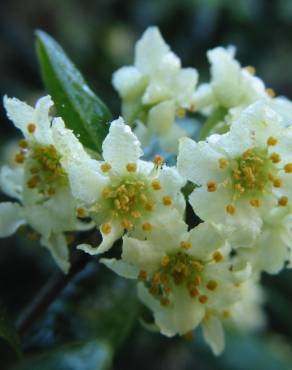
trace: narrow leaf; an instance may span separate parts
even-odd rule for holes
[[[40,64],[43,81],[56,106],[57,114],[63,118],[67,127],[73,130],[83,144],[90,149],[97,151],[100,155],[102,142],[108,131],[108,124],[111,119],[111,114],[109,110],[105,105],[93,92],[89,87],[81,74],[71,61],[57,42],[50,36],[42,31],[36,31],[36,46],[38,58]]]

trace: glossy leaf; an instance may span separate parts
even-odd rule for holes
[[[108,124],[111,119],[111,114],[109,110],[105,105],[93,92],[89,87],[81,74],[58,43],[50,36],[42,31],[37,31],[36,47],[42,75],[45,85],[55,104],[57,112],[64,120],[67,127],[73,130],[83,144],[90,149],[97,151],[100,155],[102,142],[108,131]]]

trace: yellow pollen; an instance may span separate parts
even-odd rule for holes
[[[189,291],[189,292],[191,296],[192,297],[196,297],[200,294],[199,290],[195,287],[192,287]]]
[[[27,184],[28,188],[32,189],[36,187],[39,181],[39,176],[36,175],[32,177],[27,181]]]
[[[242,193],[246,190],[245,189],[241,184],[237,183],[236,185],[235,183],[235,189],[241,193]]]
[[[266,92],[269,96],[273,98],[274,96],[275,98],[276,93],[275,92],[272,88],[268,88],[267,87]]]
[[[161,266],[164,267],[165,267],[169,264],[170,260],[169,256],[165,255],[167,256],[164,256],[161,260]]]
[[[180,246],[181,248],[187,250],[191,248],[191,243],[186,241],[181,241]]]
[[[214,261],[218,263],[219,262],[221,262],[224,258],[221,252],[217,251],[213,253],[213,257]]]
[[[251,149],[247,149],[242,155],[243,159],[247,159],[253,154],[253,150]]]
[[[126,219],[121,221],[121,226],[125,229],[129,231],[130,230],[133,228],[133,224],[128,220]]]
[[[270,156],[271,161],[276,164],[277,162],[278,164],[281,160],[281,158],[279,154],[274,152],[274,154],[273,152]]]
[[[199,298],[199,302],[203,304],[207,303],[208,299],[209,298],[205,295],[201,295]]]
[[[272,146],[276,145],[278,141],[275,137],[271,136],[267,139],[267,145]]]
[[[87,217],[86,216],[86,210],[84,208],[80,207],[81,208],[77,208],[76,210],[78,217],[83,218]]]
[[[29,125],[28,123],[27,130],[30,134],[34,133],[36,129],[36,125],[34,123],[30,123]]]
[[[18,145],[21,149],[25,149],[28,148],[28,143],[25,139],[21,139],[18,144]]]
[[[101,165],[100,167],[102,171],[106,173],[107,172],[111,170],[111,166],[110,164],[105,162],[106,163],[101,164]]]
[[[215,181],[209,181],[207,184],[207,191],[210,192],[215,192],[217,189],[217,185]]]
[[[152,211],[154,209],[154,205],[152,203],[148,202],[144,205],[145,210],[150,211]]]
[[[218,284],[215,280],[210,280],[207,284],[206,286],[208,290],[209,290],[213,291],[217,288]]]
[[[228,161],[226,159],[222,158],[218,160],[219,164],[219,168],[222,169],[226,168],[228,165]]]
[[[137,165],[134,163],[128,163],[126,166],[127,171],[130,172],[136,172],[137,168]]]
[[[275,178],[273,181],[273,186],[277,188],[281,188],[283,184],[283,181],[279,178]]]
[[[170,206],[172,203],[172,198],[169,196],[164,196],[163,199],[163,204],[166,206]]]
[[[180,118],[184,118],[186,114],[186,110],[184,108],[180,107],[176,110],[176,115]]]
[[[234,215],[236,211],[236,208],[232,205],[230,204],[226,206],[226,212],[231,215]]]
[[[245,70],[251,74],[251,75],[255,75],[256,74],[256,70],[254,66],[247,66],[246,65]]]
[[[153,161],[156,166],[159,166],[163,164],[163,158],[159,155],[155,155],[154,159]]]
[[[17,153],[15,157],[15,162],[19,164],[22,164],[23,163],[25,159],[25,155],[22,153]]]
[[[151,231],[152,230],[152,226],[151,223],[147,222],[146,222],[142,224],[142,229],[145,231]]]
[[[258,199],[251,199],[253,200],[249,200],[251,201],[249,202],[252,207],[259,208],[261,204],[260,200]]]
[[[288,198],[287,196],[283,196],[279,198],[278,201],[278,205],[281,206],[286,206],[288,203]]]
[[[100,227],[102,233],[107,235],[108,234],[111,232],[112,228],[110,224],[109,223],[105,223],[101,225],[101,229]]]
[[[142,270],[139,272],[138,279],[138,280],[143,281],[145,281],[147,279],[147,275],[148,275],[146,271]]]
[[[153,180],[151,184],[153,189],[155,190],[159,190],[161,189],[161,185],[159,180]]]
[[[289,163],[284,166],[284,171],[287,173],[292,173],[292,163]]]

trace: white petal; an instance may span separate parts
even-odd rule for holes
[[[194,109],[199,111],[203,109],[212,105],[215,106],[215,101],[212,88],[210,84],[205,83],[200,85],[199,86],[195,91],[192,97],[192,104],[194,105]]]
[[[116,71],[113,75],[113,79],[112,81],[114,88],[118,91],[122,98],[127,99],[131,99],[137,95],[141,94],[145,86],[145,78],[138,69],[132,66],[125,66]]]
[[[188,254],[189,254],[203,261],[209,258],[212,253],[213,252],[223,247],[225,243],[225,241],[221,234],[218,230],[215,225],[204,222],[200,224],[191,230],[189,234],[190,237],[189,240],[193,246],[188,250]]]
[[[11,168],[7,166],[3,166],[0,171],[0,187],[3,192],[7,195],[11,197],[16,199],[21,200],[22,196],[23,184],[23,180],[24,172],[22,167]]]
[[[77,246],[77,250],[78,249],[82,250],[91,255],[97,255],[105,252],[109,250],[113,245],[115,241],[119,239],[122,235],[123,234],[123,230],[121,226],[117,223],[110,223],[111,228],[111,232],[108,234],[103,233],[100,229],[100,231],[102,235],[102,241],[98,246],[94,247],[88,244],[81,244]]]
[[[113,169],[119,173],[122,172],[126,172],[126,165],[129,163],[136,163],[143,154],[140,144],[137,138],[133,133],[128,125],[125,124],[122,118],[119,118],[111,123],[109,133],[105,139],[102,146],[103,152],[103,157],[106,162],[110,163]]]
[[[155,70],[163,58],[169,51],[169,47],[164,41],[157,27],[149,27],[144,33],[139,41],[137,42],[135,52],[135,66],[144,74],[152,74]]]
[[[178,105],[185,108],[189,108],[191,104],[191,100],[198,80],[198,73],[195,69],[191,68],[185,68],[180,70],[176,77],[175,86],[175,98]]]
[[[202,184],[212,180],[214,181],[222,182],[226,176],[226,172],[219,168],[219,159],[223,158],[223,155],[212,149],[212,148],[209,144],[205,142],[201,142],[197,143],[189,138],[184,138],[180,140],[179,147],[179,152],[177,160],[177,164],[179,172],[187,179],[197,184]]]
[[[70,266],[69,257],[69,253],[66,239],[64,235],[62,234],[53,234],[48,238],[41,238],[40,243],[44,246],[48,248],[52,254],[53,258],[64,273],[68,273]]]
[[[38,142],[45,144],[49,144],[52,142],[51,129],[51,119],[49,115],[49,112],[54,103],[53,102],[50,96],[46,96],[44,97],[39,99],[36,104],[34,112],[33,123],[37,124],[36,125],[36,130],[34,134],[35,137]]]
[[[149,110],[148,120],[147,124],[152,133],[159,135],[163,135],[169,130],[174,123],[175,119],[175,105],[173,101],[166,101],[156,105]]]
[[[19,204],[15,203],[6,202],[2,202],[1,204],[0,202],[0,237],[7,237],[11,235],[22,225],[26,224],[26,220],[23,216],[22,208]]]
[[[111,270],[113,271],[120,276],[125,278],[132,279],[137,279],[140,270],[137,267],[130,264],[122,260],[118,260],[114,258],[110,259],[109,259],[104,258],[100,259],[100,263],[102,263]]]
[[[223,327],[219,319],[212,315],[205,319],[202,324],[204,338],[205,340],[210,346],[212,350],[215,355],[220,355],[224,349],[225,346],[224,333]]]

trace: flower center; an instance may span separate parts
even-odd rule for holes
[[[32,189],[37,188],[39,192],[45,195],[52,195],[56,192],[57,187],[62,186],[67,184],[67,176],[64,170],[61,165],[61,156],[53,145],[40,145],[36,144],[31,147],[27,159],[27,166],[30,176],[27,182],[27,186]]]
[[[212,291],[216,289],[218,284],[215,280],[205,281],[204,273],[205,263],[192,257],[183,251],[180,251],[172,255],[167,255],[162,258],[159,269],[151,276],[148,276],[145,271],[140,271],[139,279],[145,282],[145,285],[153,296],[160,301],[161,305],[166,305],[170,304],[171,294],[174,286],[179,286],[185,288],[191,297],[195,298],[198,297],[199,302],[203,304],[208,301],[208,297],[205,293],[206,289]],[[217,263],[222,261],[223,257],[220,252],[215,252],[213,256],[213,262]],[[189,242],[181,242],[181,249],[185,249],[189,248]]]
[[[240,157],[236,159],[231,169],[232,185],[237,199],[242,195],[245,195],[249,197],[256,197],[264,190],[271,186],[271,181],[273,182],[277,173],[277,169],[274,163],[277,158],[269,157],[267,150],[254,148],[245,151]]]
[[[103,210],[108,210],[112,217],[120,219],[123,227],[127,229],[131,229],[136,220],[140,218],[147,212],[151,212],[154,208],[155,204],[153,194],[153,189],[147,179],[139,174],[133,173],[122,179],[118,184],[105,187],[102,192],[104,201]]]

